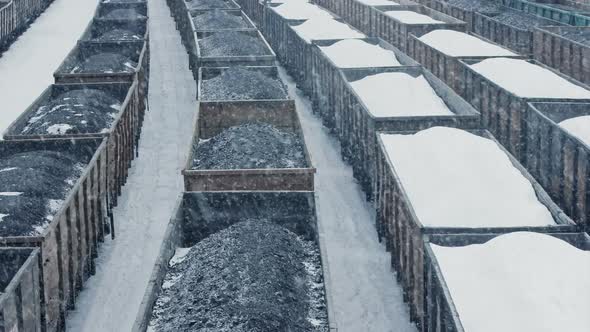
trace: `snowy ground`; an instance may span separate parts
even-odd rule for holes
[[[42,92],[49,85],[53,83],[53,73],[74,46],[93,16],[98,0],[56,0],[48,8],[14,44],[0,58],[0,100],[2,100],[2,107],[0,111],[0,133],[4,131]]]
[[[321,120],[313,115],[310,103],[295,86],[293,80],[281,69],[281,76],[288,86],[290,95],[295,99],[304,134],[313,164],[317,169],[315,184],[321,239],[326,247],[331,286],[332,310],[335,314],[338,332],[398,332],[415,331],[414,326],[410,323],[407,308],[402,299],[402,291],[395,279],[394,272],[390,267],[390,258],[383,245],[379,244],[374,224],[374,216],[371,208],[353,177],[351,168],[342,161],[339,144],[321,124]]]
[[[189,149],[196,103],[195,96],[196,86],[188,67],[188,59],[165,2],[161,0],[149,0],[151,61],[150,78],[150,110],[146,115],[139,147],[139,157],[133,163],[128,180],[115,211],[117,238],[104,244],[97,262],[97,274],[90,278],[76,305],[77,310],[69,314],[67,325],[68,331],[101,331],[130,332],[143,296],[161,244],[166,226],[172,214],[173,207],[183,187],[180,171]]]

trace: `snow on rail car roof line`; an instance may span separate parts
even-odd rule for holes
[[[389,17],[393,18],[405,24],[444,24],[445,22],[435,19],[427,15],[422,14],[412,11],[405,11],[386,11],[385,14]]]
[[[580,99],[590,99],[590,91],[581,86],[575,84],[558,75],[550,70],[538,65],[530,63],[526,60],[506,58],[490,58],[469,66],[475,71],[506,90],[520,97],[527,98],[547,98]]]
[[[427,227],[507,227],[556,225],[548,208],[539,201],[532,184],[512,163],[507,154],[492,140],[459,129],[443,127],[434,127],[411,135],[389,134],[380,134],[382,142],[420,222]]]
[[[346,24],[334,19],[318,18],[314,18],[309,20],[308,20],[301,24],[293,27],[292,28],[297,34],[307,42],[311,42],[312,40],[331,39],[362,38],[366,37],[365,35],[357,31]]]
[[[377,45],[358,39],[345,39],[337,42],[329,46],[321,46],[319,47],[326,57],[333,61],[338,68],[355,68],[376,67],[401,66],[394,52]]]
[[[500,46],[477,37],[466,33],[453,30],[440,29],[432,31],[418,38],[419,40],[437,50],[447,55],[457,57],[466,57],[470,56],[474,57],[483,56],[515,56],[518,55]]]
[[[391,72],[372,75],[350,83],[351,86],[361,99],[367,106],[367,110],[375,117],[412,116],[453,115],[443,100],[437,94],[430,84],[423,75],[415,77],[406,73],[400,72]]]
[[[435,256],[455,307],[465,331],[493,332],[500,331],[512,332],[529,331],[557,331],[580,332],[587,331],[590,324],[590,316],[586,313],[590,305],[590,251],[581,250],[565,241],[546,234],[530,232],[516,232],[495,237],[485,243],[458,247],[448,247],[430,244]]]

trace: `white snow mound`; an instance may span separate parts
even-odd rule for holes
[[[559,123],[559,126],[563,128],[575,137],[576,137],[586,144],[590,145],[590,114],[585,116],[581,116],[568,119],[563,121]]]
[[[369,112],[376,117],[415,116],[453,115],[444,102],[436,93],[425,78],[421,75],[416,78],[406,73],[394,72],[371,75],[357,81],[351,82],[351,86],[366,106]]]
[[[293,30],[302,38],[309,43],[313,40],[332,39],[363,38],[367,37],[365,35],[353,29],[346,24],[333,19],[321,18],[312,18],[299,25],[293,27]]]
[[[495,44],[488,42],[469,34],[457,31],[441,29],[432,31],[418,38],[422,42],[447,55],[457,57],[466,57],[470,56],[474,57],[487,56],[515,56],[516,54]]]
[[[525,60],[506,58],[490,58],[469,66],[474,70],[496,84],[520,97],[527,98],[558,98],[581,99],[590,99],[590,91],[569,81],[553,72],[540,66],[530,63]]]
[[[412,135],[388,134],[380,134],[387,154],[397,173],[410,200],[419,221],[426,227],[496,227],[541,226],[554,225],[555,223],[548,209],[537,198],[532,185],[511,162],[507,154],[493,141],[462,130],[444,127],[434,127]]]
[[[415,12],[411,11],[386,11],[385,13],[386,15],[395,19],[405,24],[440,24],[445,22],[437,20],[429,16]]]
[[[324,18],[329,19],[334,17],[328,12],[315,5],[305,2],[291,2],[291,1],[280,5],[274,10],[282,17],[286,19],[291,19],[296,20],[316,18]]]
[[[546,332],[564,331],[573,332],[587,332],[590,325],[590,295],[590,252],[581,250],[564,241],[548,235],[530,232],[518,232],[499,236],[483,244],[460,247],[446,247],[431,245],[436,257],[465,331],[492,332],[521,332],[525,331]]]
[[[383,48],[378,45],[374,45],[365,41],[357,39],[347,39],[335,43],[329,46],[321,47],[322,52],[340,68],[353,68],[376,67],[401,66],[395,55],[392,51]]]

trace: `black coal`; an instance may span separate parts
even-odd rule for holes
[[[2,248],[0,251],[0,297],[7,287],[17,274],[19,270],[24,264],[28,258],[32,250],[23,249],[11,248]],[[19,288],[18,287],[16,291],[17,293]]]
[[[304,153],[303,143],[297,134],[281,130],[269,124],[263,123],[249,123],[227,129],[210,139],[202,141],[192,148],[195,150],[192,165],[192,169],[256,169],[279,168],[303,168],[307,166]]]
[[[193,18],[193,21],[197,30],[231,29],[248,28],[250,27],[245,19],[240,15],[234,15],[224,10],[215,10],[211,11],[204,12],[199,14]]]
[[[492,1],[482,0],[449,0],[445,2],[452,6],[468,11],[472,11],[482,13],[496,13],[500,11],[501,5]]]
[[[56,135],[73,134],[96,133],[102,133],[108,131],[112,124],[116,116],[120,111],[121,103],[118,99],[102,91],[94,89],[80,89],[66,92],[46,102],[39,106],[35,114],[20,132],[20,134],[31,135],[45,135],[49,134]]]
[[[0,170],[4,170],[8,168],[12,168],[27,169],[33,167],[35,170],[47,173],[53,177],[58,177],[63,176],[63,170],[67,170],[75,167],[79,162],[77,157],[66,153],[54,151],[33,151],[31,152],[16,153],[0,159]]]
[[[270,332],[285,331],[295,332],[328,331],[323,282],[319,252],[315,243],[303,240],[281,226],[262,220],[250,220],[240,222],[205,239],[193,246],[181,262],[171,266],[165,280],[165,287],[156,303],[151,324],[156,331]]]
[[[38,197],[18,196],[0,196],[0,215],[3,216],[0,223],[0,236],[25,236],[35,234],[35,229],[39,230],[37,234],[41,233],[41,231],[49,221],[47,218],[48,212],[47,201]]]
[[[114,29],[107,31],[102,34],[94,40],[101,41],[113,41],[122,40],[129,41],[142,40],[143,37],[129,30],[123,29]]]
[[[266,75],[262,72],[258,70],[241,67],[230,67],[217,76],[206,80],[203,80],[201,84],[201,100],[252,100],[275,99],[286,99],[288,96],[285,86],[280,79]]]
[[[189,9],[223,9],[234,8],[237,6],[232,5],[229,1],[223,0],[193,0],[187,2],[187,5]]]
[[[81,63],[74,67],[69,73],[133,73],[138,64],[129,58],[123,55],[114,53],[100,53],[88,57]]]
[[[264,42],[257,36],[253,36],[245,33],[234,31],[222,32],[217,32],[198,41],[203,56],[255,56],[268,55],[270,54]]]
[[[574,30],[561,30],[554,33],[556,33],[565,38],[581,43],[585,45],[590,46],[590,31],[586,29],[578,29]]]
[[[146,16],[142,15],[139,13],[134,9],[115,9],[103,16],[103,18],[108,19],[126,20],[141,19],[146,18]]]
[[[87,162],[78,160],[74,155],[60,152],[39,150],[14,154],[0,159],[0,236],[24,236],[39,235],[52,219],[54,215],[82,172]]]
[[[578,7],[573,6],[555,3],[541,3],[545,6],[551,7],[562,10],[567,11],[575,12],[580,13],[586,13],[590,12],[588,9],[576,8]]]
[[[505,10],[493,18],[507,25],[523,30],[530,30],[536,27],[543,26],[552,25],[556,25],[556,23],[536,16],[531,14],[526,13],[515,10]]]

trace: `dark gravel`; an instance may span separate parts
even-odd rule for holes
[[[103,18],[108,19],[126,20],[141,19],[146,18],[146,16],[142,15],[139,13],[134,9],[116,9],[111,11],[107,14],[103,16]]]
[[[194,157],[192,165],[192,169],[257,169],[280,168],[302,168],[307,167],[304,152],[303,143],[296,133],[282,131],[269,124],[261,123],[250,123],[227,129],[210,139],[201,141],[198,145],[194,146]]]
[[[203,80],[201,84],[201,100],[253,100],[276,99],[286,99],[288,96],[285,86],[280,79],[268,76],[259,71],[240,67],[230,67],[214,78]]]
[[[217,32],[198,41],[201,51],[202,56],[255,56],[268,55],[270,54],[268,49],[262,40],[257,36],[252,36],[245,33],[234,31],[227,32]]]
[[[21,249],[2,248],[0,251],[0,295],[5,291],[7,286],[14,278],[18,271],[26,261],[30,255],[30,251]]]
[[[50,222],[77,179],[81,175],[86,162],[79,162],[75,156],[65,153],[50,151],[30,151],[16,154],[0,159],[0,236],[26,236],[39,235]]]
[[[119,40],[130,41],[141,40],[144,38],[137,34],[132,31],[123,29],[115,29],[105,32],[94,40],[101,41],[115,41]]]
[[[567,39],[569,39],[583,44],[587,46],[590,46],[590,30],[588,29],[580,29],[576,30],[564,30],[553,32]]]
[[[232,4],[228,1],[220,0],[193,0],[187,2],[187,5],[189,9],[227,9],[236,8],[236,6]]]
[[[229,29],[233,29],[248,28],[250,27],[245,19],[240,15],[234,15],[224,10],[214,10],[212,11],[208,11],[204,13],[201,13],[193,18],[193,21],[197,30]]]
[[[172,265],[166,277],[164,288],[155,305],[151,325],[156,331],[235,332],[287,332],[328,331],[323,282],[319,252],[316,245],[312,242],[303,240],[283,227],[262,220],[247,220],[236,224],[205,239],[193,246],[182,262]]]
[[[129,58],[120,54],[112,53],[100,53],[88,57],[81,63],[74,67],[69,73],[133,73],[138,64]]]
[[[542,5],[554,8],[561,10],[569,11],[577,13],[589,13],[590,11],[590,10],[583,8],[578,8],[574,6],[565,5],[561,4],[541,3]]]
[[[47,219],[48,209],[46,200],[37,197],[15,196],[0,196],[0,214],[5,216],[1,219],[0,226],[0,237],[5,236],[25,236],[34,234],[36,228],[40,230],[50,221]],[[42,232],[39,230],[38,234]]]
[[[480,13],[498,13],[501,9],[501,5],[492,1],[478,0],[450,0],[446,2],[449,3],[448,4],[464,10],[477,12]]]
[[[523,30],[531,30],[536,27],[542,26],[555,25],[559,25],[558,23],[538,17],[534,15],[514,10],[505,10],[493,18],[507,25]]]
[[[34,115],[20,133],[27,135],[62,134],[101,133],[107,131],[111,126],[116,116],[120,111],[121,103],[118,99],[102,91],[94,89],[80,89],[66,92],[58,96],[39,106]]]
[[[59,177],[63,175],[63,170],[72,169],[79,161],[75,156],[65,153],[54,151],[33,151],[29,152],[17,153],[0,159],[0,170],[10,168],[16,168],[23,169],[30,168],[32,164],[35,170],[38,170],[46,173],[53,177]],[[8,190],[0,190],[4,192]]]

